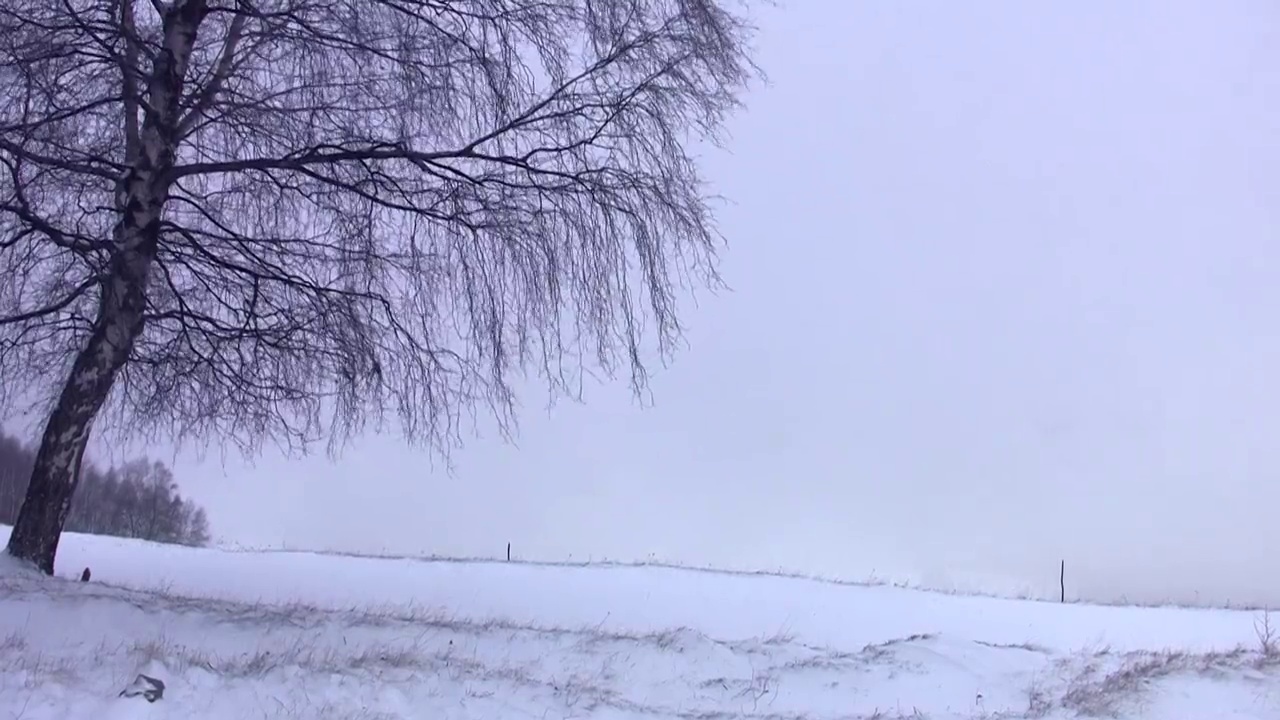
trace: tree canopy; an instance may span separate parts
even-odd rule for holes
[[[677,304],[683,289],[716,284],[717,232],[710,195],[694,159],[698,143],[713,142],[757,70],[748,53],[751,26],[719,0],[24,0],[9,0],[0,14],[0,169],[0,370],[10,402],[35,403],[49,413],[27,501],[9,550],[48,566],[88,434],[105,411],[113,430],[235,442],[249,452],[268,440],[299,448],[323,438],[337,443],[388,419],[410,439],[447,450],[467,413],[490,411],[505,427],[513,418],[512,378],[534,371],[554,394],[569,392],[586,364],[625,373],[637,391],[646,383],[645,347],[668,353],[681,332]]]

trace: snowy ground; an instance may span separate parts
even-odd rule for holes
[[[422,562],[288,553],[241,553],[177,548],[69,534],[64,540],[58,566],[68,578],[91,566],[91,583],[40,578],[4,560],[0,568],[0,720],[177,718],[346,720],[482,718],[496,720],[528,718],[822,720],[828,718],[1065,718],[1082,716],[1173,719],[1280,718],[1280,649],[1268,656],[1257,632],[1261,614],[1241,611],[1105,607],[956,596],[885,587],[859,587],[796,579],[639,567],[568,568],[499,563]],[[116,696],[142,671],[166,682],[165,697],[157,703]]]

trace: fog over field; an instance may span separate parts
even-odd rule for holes
[[[364,438],[339,459],[287,460],[269,452],[254,464],[181,453],[174,469],[184,488],[207,507],[217,541],[248,546],[481,556],[515,555],[531,559],[660,559],[698,565],[786,569],[858,579],[871,575],[934,585],[1054,596],[1063,558],[1071,596],[1107,600],[1280,603],[1280,316],[1280,6],[1262,0],[1212,3],[1169,0],[1130,3],[866,2],[807,0],[760,11],[759,60],[772,82],[749,97],[725,152],[708,151],[705,161],[713,189],[732,201],[723,211],[725,293],[700,295],[686,307],[688,345],[652,381],[651,407],[641,408],[620,382],[586,386],[584,406],[563,402],[548,410],[538,387],[525,395],[517,446],[505,443],[487,426],[456,455],[453,475],[392,435]]]

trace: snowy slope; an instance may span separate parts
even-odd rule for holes
[[[1280,664],[1265,656],[1256,629],[1260,615],[1242,611],[1100,607],[946,595],[884,587],[860,587],[805,580],[640,567],[568,567],[352,558],[301,553],[240,553],[168,547],[124,540],[68,535],[58,560],[68,579],[89,565],[93,582],[40,578],[5,561],[0,567],[0,720],[59,718],[367,718],[577,718],[644,719],[1004,718],[1101,716],[1147,718],[1280,718]],[[166,682],[165,698],[156,703],[116,696],[142,671]]]

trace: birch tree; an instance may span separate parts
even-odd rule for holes
[[[36,408],[48,413],[34,469],[7,551],[50,573],[94,421],[111,432],[227,442],[250,454],[269,441],[297,451],[327,440],[331,449],[371,426],[394,426],[408,439],[446,453],[459,442],[462,422],[482,412],[506,429],[514,420],[513,377],[540,376],[552,395],[571,393],[588,365],[625,376],[638,392],[646,382],[646,364],[670,351],[681,332],[676,300],[686,289],[714,285],[720,241],[708,192],[693,157],[699,143],[714,142],[758,70],[750,58],[746,9],[718,0],[8,0],[0,5],[0,393],[8,411]]]

